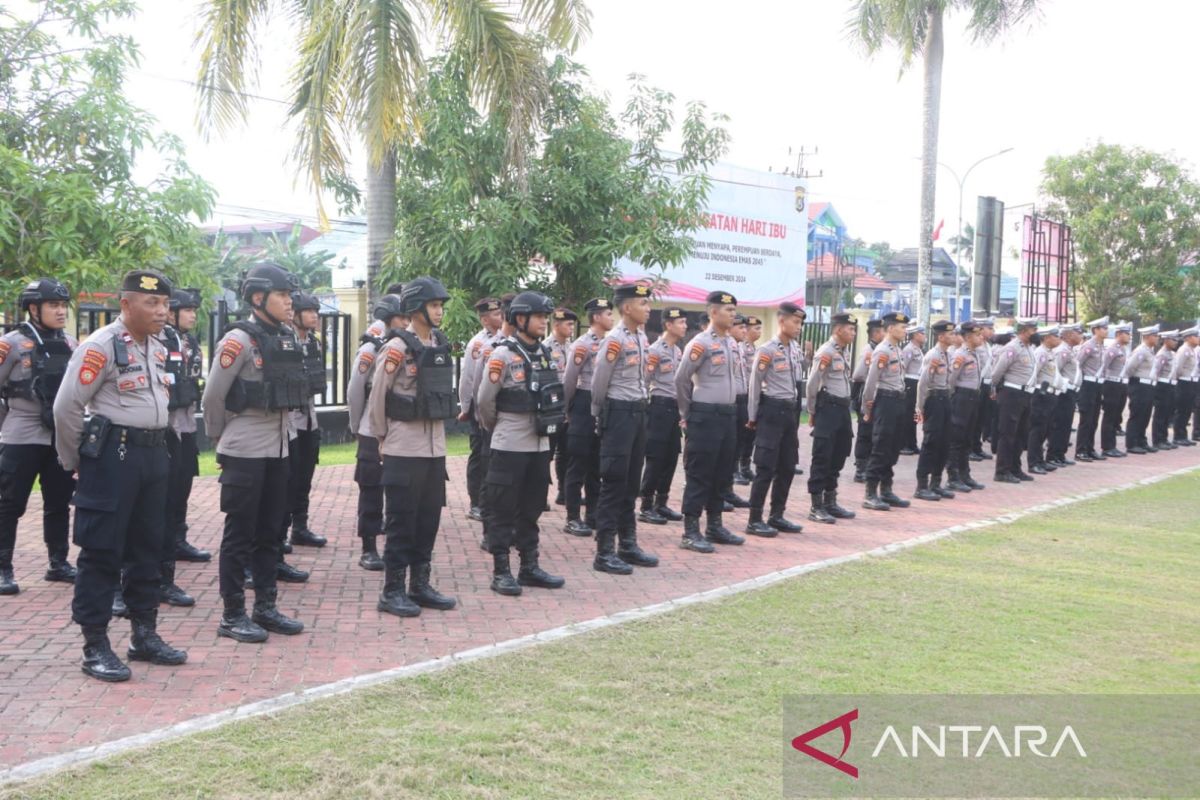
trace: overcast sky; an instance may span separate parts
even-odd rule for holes
[[[809,182],[811,199],[833,201],[854,236],[899,247],[915,245],[918,226],[921,95],[920,63],[898,80],[898,54],[889,50],[868,61],[843,35],[849,0],[738,0],[591,0],[594,34],[576,56],[589,69],[596,88],[620,107],[626,97],[626,75],[636,70],[683,101],[696,99],[731,117],[730,163],[760,169],[795,166],[787,148],[817,150],[804,167],[824,175]],[[1113,0],[1048,0],[1039,19],[986,48],[968,43],[959,16],[947,26],[939,159],[961,174],[976,159],[1011,146],[1013,151],[976,167],[965,186],[964,219],[973,222],[976,194],[993,194],[1010,206],[1036,202],[1040,169],[1047,155],[1069,153],[1099,140],[1171,152],[1192,166],[1200,160],[1200,143],[1193,77],[1200,4],[1175,0],[1144,0],[1134,5]],[[248,222],[245,207],[312,216],[316,204],[287,159],[293,138],[283,125],[284,105],[251,100],[253,114],[245,128],[207,143],[195,132],[195,89],[182,81],[195,79],[198,58],[191,42],[197,25],[193,0],[142,0],[143,11],[130,29],[143,51],[142,65],[130,78],[131,99],[156,115],[163,127],[185,139],[191,164],[220,191],[219,218],[227,223]],[[281,18],[264,53],[259,94],[275,98],[287,97],[282,81],[295,42]],[[947,170],[939,169],[937,219],[945,219],[944,240],[957,225],[958,186]]]

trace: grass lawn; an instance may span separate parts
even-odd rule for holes
[[[780,700],[786,694],[829,692],[933,693],[938,692],[1195,692],[1200,684],[1200,541],[1195,520],[1200,475],[1194,474],[881,558],[823,570],[761,591],[335,699],[115,758],[89,767],[0,792],[0,797],[545,798],[767,798],[780,796]]]
[[[356,443],[329,444],[322,445],[320,455],[320,466],[329,466],[351,464],[355,463],[356,451]],[[469,451],[468,437],[463,434],[447,434],[447,456],[467,455]],[[214,476],[218,474],[214,451],[200,452],[199,459],[200,476]]]

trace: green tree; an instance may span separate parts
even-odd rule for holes
[[[528,142],[526,132],[545,96],[544,73],[533,33],[543,35],[557,46],[574,49],[588,32],[590,15],[582,0],[521,0],[515,13],[498,0],[286,0],[205,0],[204,22],[198,38],[202,48],[200,75],[200,117],[206,127],[224,128],[246,116],[246,95],[257,65],[257,36],[277,34],[281,25],[295,26],[298,45],[290,82],[292,105],[289,115],[300,123],[293,155],[314,189],[344,190],[348,183],[346,143],[349,134],[360,136],[367,149],[368,286],[372,298],[381,287],[377,273],[396,230],[396,155],[413,136],[417,93],[426,66],[422,46],[429,39],[443,40],[462,52],[473,98],[503,121],[506,131],[506,162],[520,171]]]
[[[267,256],[296,275],[300,285],[307,292],[322,291],[330,289],[331,277],[331,263],[337,254],[326,250],[306,251],[300,237],[301,229],[300,223],[295,223],[289,236],[282,240],[273,232],[267,240]]]
[[[1075,285],[1087,315],[1119,317],[1139,313],[1144,317],[1177,320],[1195,319],[1200,301],[1200,275],[1184,266],[1200,251],[1200,185],[1179,163],[1163,155],[1137,148],[1100,143],[1072,155],[1048,157],[1043,170],[1042,192],[1047,203],[1046,213],[1071,225],[1075,257]]]
[[[911,66],[916,56],[922,56],[924,70],[922,130],[922,166],[918,247],[918,277],[917,318],[928,325],[932,294],[933,233],[944,38],[943,24],[947,12],[961,10],[969,15],[967,30],[975,42],[989,42],[1037,12],[1038,0],[854,0],[846,32],[871,56],[890,44],[900,50],[902,73]]]
[[[973,262],[974,258],[974,244],[975,234],[973,226],[969,222],[964,222],[962,236],[954,235],[948,238],[947,242],[954,252],[956,261],[960,262],[960,267],[962,266],[961,262]]]
[[[212,188],[187,168],[179,139],[157,132],[149,115],[128,103],[123,93],[124,72],[137,61],[132,40],[106,31],[110,23],[130,17],[136,8],[127,0],[48,0],[36,4],[28,18],[0,6],[0,265],[0,294],[11,299],[21,284],[40,275],[53,275],[78,293],[114,288],[125,270],[156,265],[182,284],[211,287],[208,252],[192,222],[209,214],[214,198]],[[138,154],[153,149],[167,162],[162,173],[146,185],[132,179]]]

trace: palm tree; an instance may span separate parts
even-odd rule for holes
[[[973,262],[975,233],[972,225],[968,222],[964,222],[962,235],[951,236],[946,242],[953,248],[956,261],[969,261]]]
[[[968,31],[975,42],[989,42],[1036,12],[1039,0],[854,0],[846,32],[872,56],[886,45],[896,45],[900,51],[902,72],[910,66],[917,55],[922,56],[924,69],[922,162],[920,224],[918,244],[918,279],[917,318],[928,325],[931,301],[934,209],[944,41],[943,23],[947,11],[961,10],[969,14]]]
[[[298,51],[290,74],[290,117],[300,120],[293,157],[318,195],[318,215],[326,222],[319,192],[333,180],[344,181],[348,168],[346,142],[350,133],[363,138],[367,154],[368,287],[372,299],[379,290],[377,274],[395,230],[396,196],[396,150],[414,134],[414,111],[425,64],[422,43],[432,39],[460,53],[471,67],[471,85],[481,105],[507,122],[509,137],[508,157],[519,172],[527,145],[526,133],[546,93],[545,74],[537,37],[543,37],[552,45],[573,51],[589,32],[590,13],[582,0],[343,0],[203,0],[203,23],[196,39],[200,47],[199,122],[204,131],[224,131],[247,116],[247,91],[255,77],[258,54],[256,38],[278,30],[281,23],[295,28]],[[278,10],[283,19],[268,20]]]

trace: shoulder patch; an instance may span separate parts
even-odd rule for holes
[[[387,373],[391,374],[395,372],[403,361],[404,355],[398,348],[388,348],[386,354],[384,368]]]
[[[820,370],[825,370],[831,365],[832,361],[831,355],[827,354],[823,354],[819,360],[819,364],[818,365]]]
[[[705,351],[704,345],[699,342],[694,342],[689,349],[689,359],[692,361],[698,361]]]
[[[358,366],[358,371],[360,374],[364,374],[368,372],[375,359],[375,355],[371,353],[365,352],[360,354]]]
[[[876,363],[879,369],[884,369],[888,364],[889,359],[887,354],[885,353],[879,356]]]
[[[82,363],[79,374],[79,380],[82,385],[90,385],[100,374],[107,362],[107,355],[99,349],[95,348],[88,348],[83,356]]]
[[[478,359],[482,348],[482,341],[476,340],[473,345],[471,351],[471,355],[472,359]]]
[[[767,353],[763,352],[758,357],[757,369],[760,371],[765,371],[769,365],[771,358]]]
[[[494,358],[488,361],[488,375],[490,383],[499,383],[505,365],[503,360],[498,358]]]
[[[220,366],[225,369],[232,367],[235,361],[244,348],[244,345],[236,339],[231,337],[226,340],[222,348],[219,359]]]
[[[610,340],[606,349],[606,360],[610,362],[614,362],[621,351],[621,343],[615,340]]]
[[[647,358],[646,365],[646,372],[655,372],[660,360],[660,356],[656,353],[650,353]]]
[[[0,339],[0,364],[3,364],[12,347],[7,340]]]

